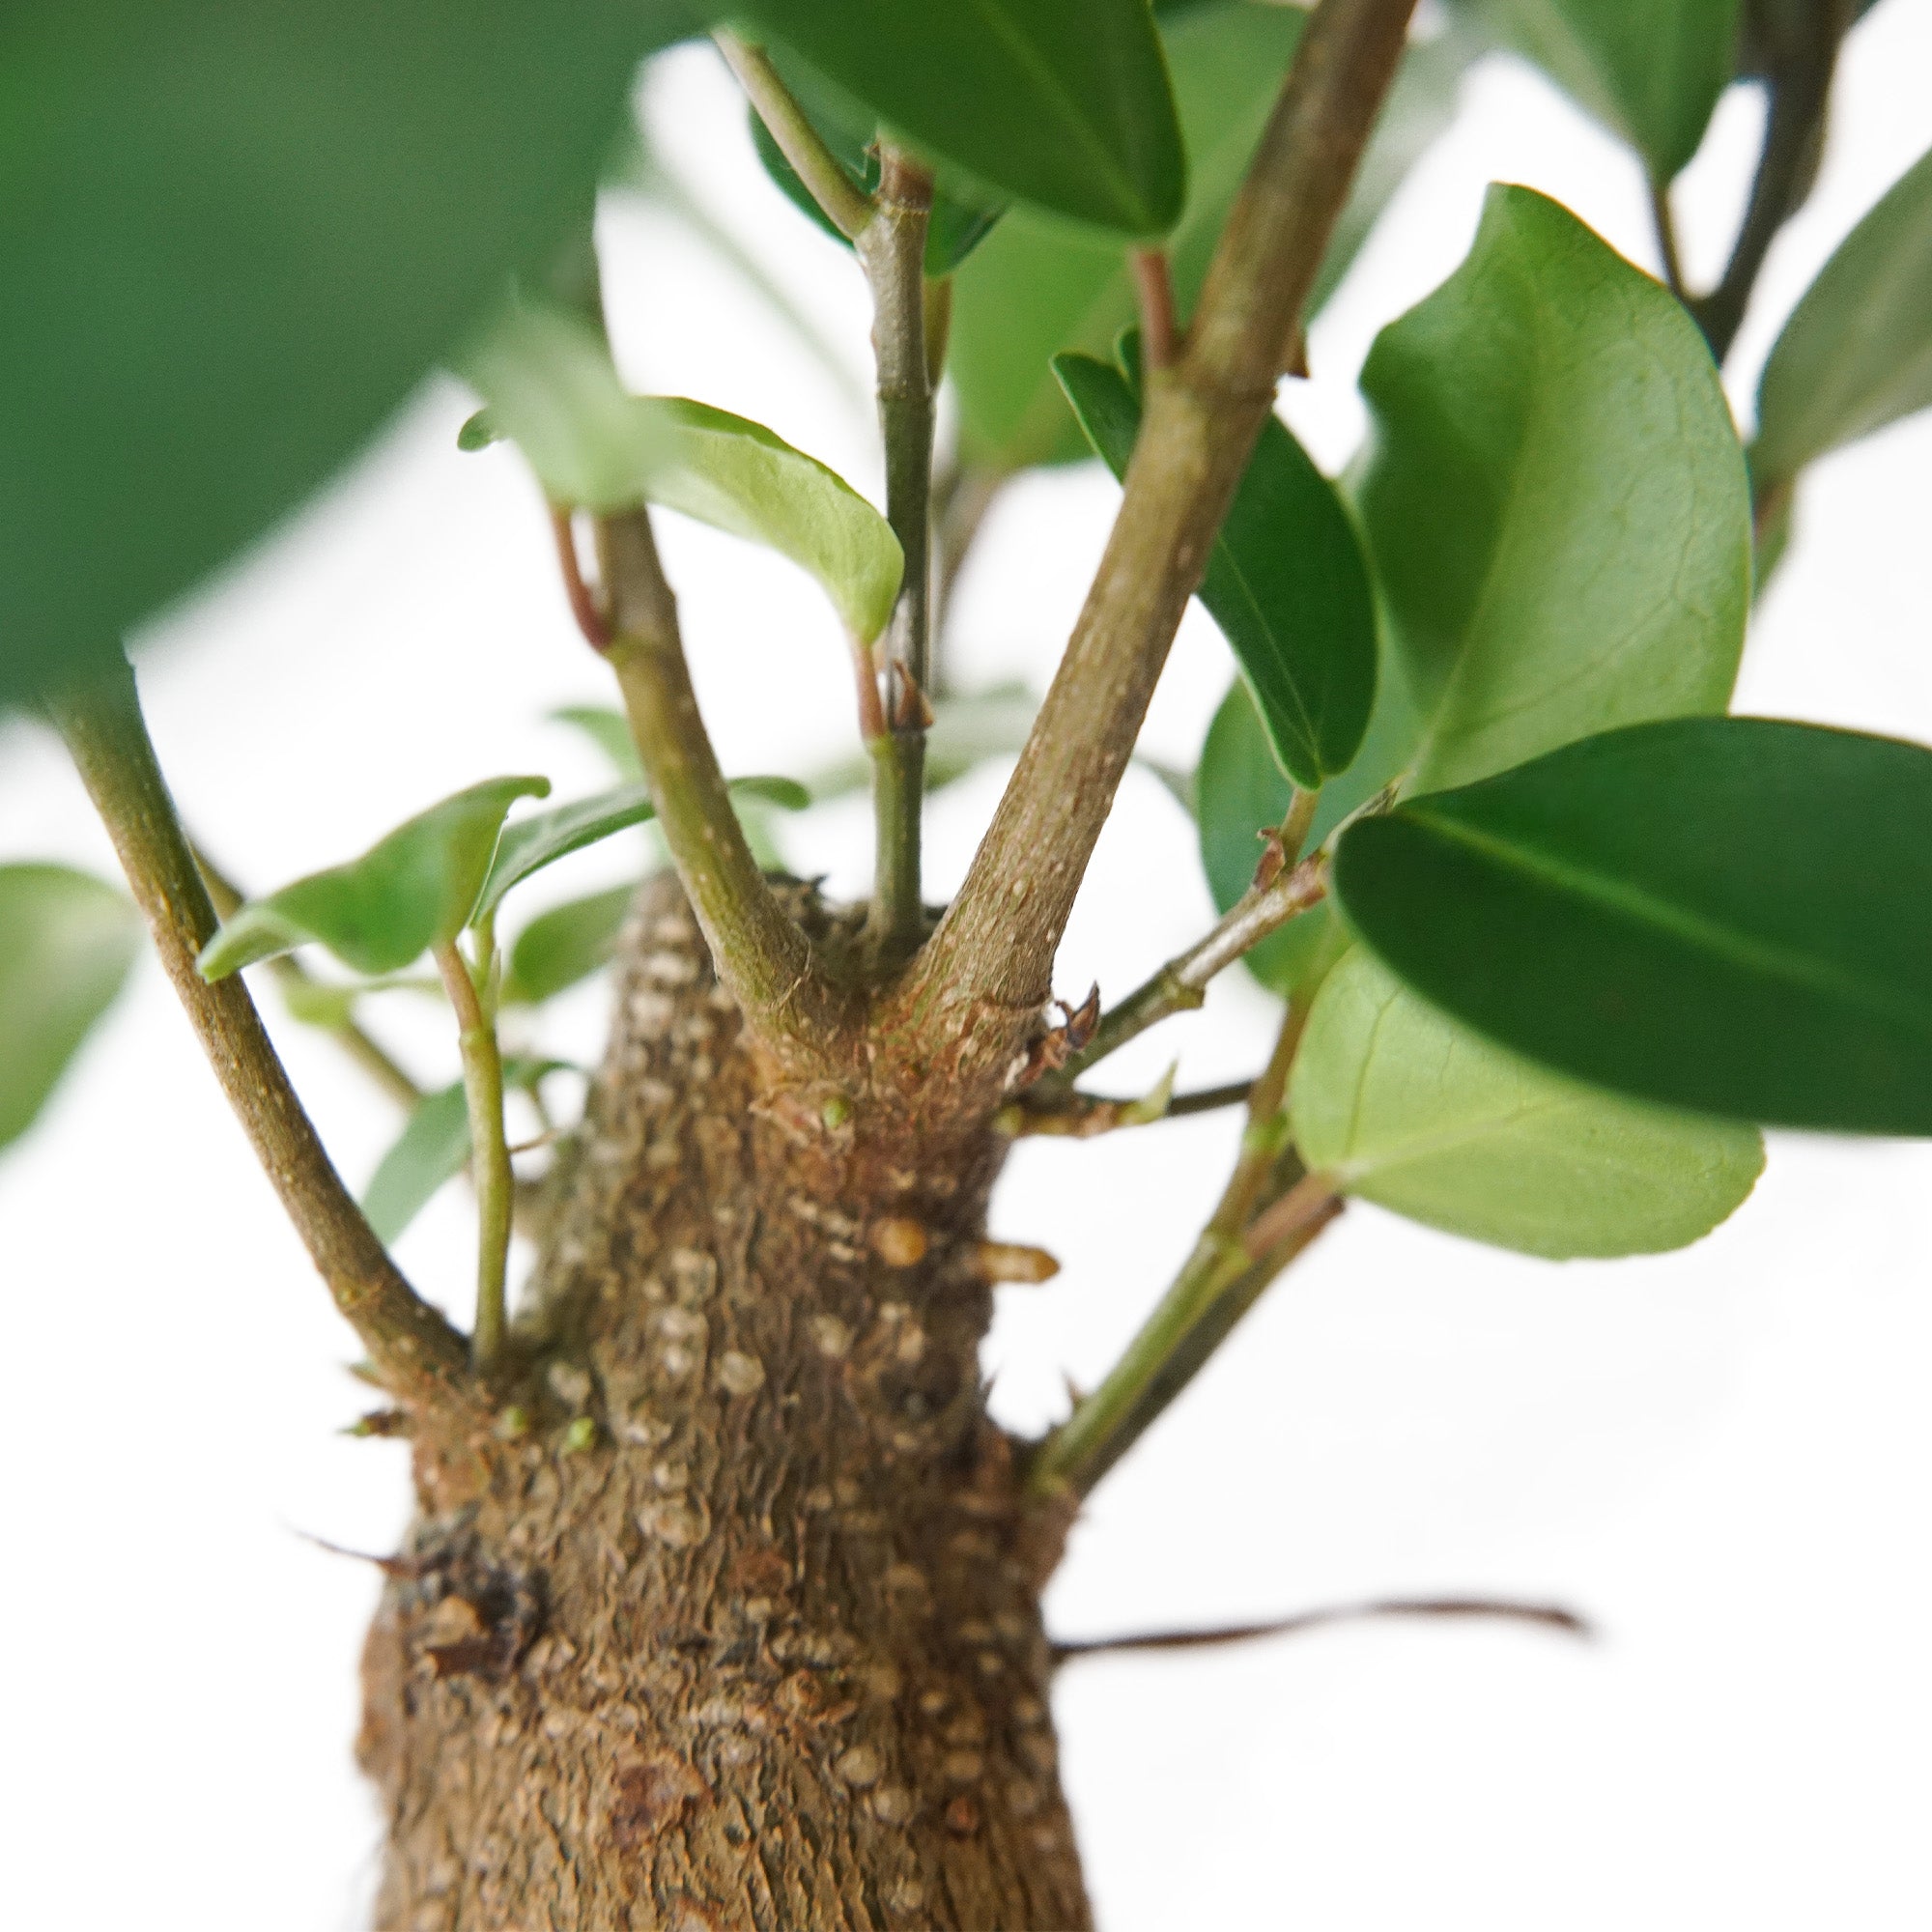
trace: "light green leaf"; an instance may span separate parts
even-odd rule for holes
[[[1254,696],[1275,754],[1294,781],[1314,790],[1350,766],[1362,742],[1373,703],[1377,671],[1377,626],[1368,573],[1352,523],[1335,492],[1278,417],[1267,417],[1208,558],[1197,594],[1227,639]],[[1124,474],[1139,427],[1140,402],[1120,369],[1094,358],[1066,353],[1054,358],[1055,373],[1091,441],[1118,478]]]
[[[120,635],[271,526],[372,435],[518,272],[536,271],[585,211],[642,55],[694,30],[685,9],[657,0],[591,0],[555,10],[504,0],[331,0],[318,6],[234,5],[225,0],[9,0],[0,28],[0,706],[43,677],[117,652]]]
[[[1748,609],[1751,566],[1748,492],[1741,452],[1707,347],[1681,305],[1556,204],[1525,187],[1492,186],[1470,257],[1439,290],[1380,333],[1361,379],[1376,429],[1358,497],[1396,649],[1383,676],[1401,679],[1421,723],[1412,784],[1421,789],[1466,782],[1608,725],[1724,708],[1736,674]]]
[[[1418,798],[1349,827],[1336,845],[1332,886],[1346,919],[1387,966],[1431,1002],[1505,1045],[1576,1076],[1644,1098],[1773,1124],[1885,1134],[1932,1134],[1932,752],[1915,744],[1779,721],[1727,718],[1667,720],[1595,736],[1471,787]]]
[[[0,866],[0,1149],[16,1139],[31,1125],[79,1046],[121,991],[143,935],[140,917],[126,894],[86,873],[54,864],[26,863]]]
[[[505,828],[469,917],[472,923],[492,916],[509,890],[559,859],[655,816],[653,801],[641,783],[604,792],[524,819]]]
[[[200,955],[201,972],[212,980],[311,941],[322,943],[353,968],[367,975],[399,972],[431,947],[450,941],[467,925],[492,863],[505,817],[517,798],[547,796],[550,782],[541,777],[505,777],[479,783],[451,796],[394,830],[354,862],[301,878],[270,895],[243,905],[217,932]]]
[[[363,1193],[360,1206],[373,1230],[386,1245],[394,1242],[440,1188],[466,1169],[472,1146],[465,1086],[460,1082],[425,1096],[412,1111],[402,1131],[383,1158]],[[548,1073],[564,1067],[566,1063],[521,1058],[506,1061],[503,1071],[506,1090],[528,1089]]]
[[[605,757],[620,780],[632,783],[642,782],[642,770],[625,715],[614,708],[595,706],[569,706],[556,709],[548,714],[551,721],[568,724],[585,736]]]
[[[1763,1143],[1754,1127],[1678,1112],[1608,1094],[1526,1062],[1442,1015],[1406,988],[1367,952],[1356,947],[1330,972],[1312,1009],[1291,1079],[1291,1118],[1298,1151],[1310,1169],[1330,1173],[1345,1191],[1438,1229],[1509,1249],[1556,1260],[1660,1252],[1684,1246],[1713,1230],[1744,1202],[1763,1168]]]
[[[560,905],[538,916],[521,932],[511,949],[501,995],[506,1004],[538,1004],[567,989],[610,962],[637,889],[626,885]]]
[[[362,1194],[361,1205],[366,1218],[382,1242],[393,1243],[442,1185],[462,1172],[469,1159],[471,1142],[465,1088],[461,1082],[426,1096],[412,1111],[398,1139],[385,1153]]]
[[[988,186],[1060,214],[1134,236],[1164,233],[1181,212],[1185,166],[1172,96],[1146,0],[965,0],[951,6],[908,8],[899,0],[827,0],[803,8],[788,0],[742,0],[734,11],[787,43],[823,74],[917,145]]]
[[[655,809],[647,790],[640,782],[598,794],[513,823],[504,829],[487,876],[470,914],[472,924],[493,915],[510,889],[560,859],[654,817]],[[740,799],[748,797],[789,810],[800,810],[810,803],[810,794],[797,781],[780,777],[754,776],[728,781],[729,788]]]
[[[633,397],[625,392],[607,350],[588,326],[555,309],[520,304],[464,359],[463,372],[485,397],[493,426],[518,442],[552,500],[607,512],[648,500],[776,550],[818,579],[852,635],[868,643],[883,630],[896,596],[904,563],[900,548],[884,517],[831,470],[754,422],[685,398]]]
[[[1841,243],[1786,322],[1764,368],[1757,395],[1758,433],[1750,460],[1760,486],[1787,479],[1813,459],[1932,403],[1932,152],[1928,152],[1893,185]]]
[[[1698,148],[1719,95],[1731,78],[1738,48],[1740,0],[1464,0],[1470,10],[1498,39],[1539,66],[1585,109],[1637,149],[1654,180],[1667,183],[1688,163]]]
[[[1122,249],[1021,210],[1013,210],[955,276],[949,367],[958,396],[962,451],[970,461],[1002,469],[1077,459],[1086,449],[1048,366],[1056,352],[1074,351],[1104,357],[1137,310]],[[1293,54],[1304,15],[1294,8],[1214,0],[1161,22],[1189,159],[1189,191],[1185,211],[1167,245],[1181,314],[1192,308],[1236,191]],[[1313,314],[1334,287],[1410,161],[1447,123],[1467,47],[1461,39],[1412,48],[1388,98],[1309,302]]]

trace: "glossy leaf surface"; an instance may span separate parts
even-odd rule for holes
[[[587,327],[555,310],[520,305],[465,359],[464,372],[486,397],[492,425],[518,442],[552,501],[607,511],[648,500],[776,550],[817,578],[851,632],[867,642],[883,630],[897,593],[904,559],[886,519],[831,470],[757,423],[685,398],[634,397],[625,392],[606,349]]]
[[[1763,1147],[1757,1129],[1634,1100],[1546,1070],[1442,1015],[1411,992],[1363,949],[1355,948],[1329,973],[1312,1009],[1292,1074],[1292,1126],[1304,1162],[1334,1176],[1344,1190],[1446,1232],[1544,1258],[1612,1257],[1675,1249],[1702,1236],[1742,1205],[1763,1168]]]
[[[1758,393],[1758,434],[1750,458],[1760,482],[1781,481],[1820,455],[1932,404],[1932,153],[1925,155],[1871,210],[1838,247],[1787,321],[1765,366]]]
[[[1740,0],[1469,0],[1470,9],[1503,43],[1536,63],[1582,106],[1637,149],[1654,180],[1666,183],[1687,164],[1698,148],[1719,97],[1731,77],[1738,47]]]
[[[58,865],[30,863],[0,866],[0,1149],[28,1129],[86,1037],[116,998],[139,949],[143,930],[137,910],[124,893],[86,873]]]
[[[589,0],[559,12],[498,0],[334,0],[317,8],[132,0],[13,0],[0,22],[0,704],[17,697],[31,672],[114,648],[119,635],[270,527],[368,439],[519,270],[537,270],[587,205],[641,55],[693,30],[684,8],[658,0]]]
[[[1146,0],[960,0],[945,7],[907,7],[902,0],[828,0],[804,8],[789,0],[745,0],[736,10],[757,28],[777,37],[915,145],[958,167],[986,186],[1068,217],[1135,237],[1164,233],[1181,212],[1185,168],[1165,65]]]
[[[451,796],[389,833],[356,861],[301,878],[271,895],[250,901],[225,922],[200,956],[203,976],[213,980],[305,943],[319,942],[358,972],[374,975],[397,972],[433,946],[452,940],[467,925],[490,869],[508,810],[519,798],[547,796],[550,781],[540,777],[506,777],[482,782]]]
[[[1386,964],[1429,1000],[1502,1043],[1577,1076],[1647,1098],[1773,1124],[1894,1134],[1932,1134],[1932,750],[1892,740],[1777,721],[1682,719],[1605,733],[1463,790],[1423,797],[1350,827],[1337,846],[1333,886],[1348,920]]]
[[[602,968],[611,957],[636,890],[626,885],[565,903],[538,915],[523,929],[510,949],[502,994],[505,1003],[537,1004],[556,995]]]
[[[1051,373],[1050,358],[1065,349],[1105,357],[1137,310],[1122,248],[1015,209],[964,265],[956,277],[949,365],[958,394],[963,450],[972,461],[1004,469],[1078,458],[1085,446]],[[1210,0],[1161,23],[1190,163],[1187,209],[1167,244],[1181,314],[1191,309],[1236,192],[1297,43],[1303,15],[1298,10],[1236,0]],[[1312,314],[1329,295],[1408,165],[1449,120],[1465,48],[1447,37],[1406,55],[1343,213],[1309,303]]]
[[[1361,378],[1376,430],[1358,498],[1393,634],[1394,665],[1419,719],[1413,783],[1420,790],[1470,781],[1610,725],[1725,707],[1740,660],[1751,588],[1748,492],[1741,451],[1706,345],[1681,305],[1556,204],[1527,188],[1492,186],[1471,254],[1446,284],[1379,335]]]
[[[1374,699],[1377,669],[1376,617],[1366,564],[1352,524],[1335,492],[1279,418],[1267,417],[1212,549],[1197,594],[1227,639],[1254,695],[1276,757],[1294,781],[1312,790],[1349,767],[1361,744]],[[1056,356],[1055,372],[1090,440],[1118,478],[1125,473],[1139,424],[1139,402],[1120,369],[1086,355]]]

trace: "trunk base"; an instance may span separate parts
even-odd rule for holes
[[[749,1049],[674,887],[647,888],[627,942],[612,1045],[554,1216],[497,1435],[416,1443],[424,1512],[391,1580],[366,1650],[362,1760],[384,1801],[390,1830],[376,1922],[383,1932],[1083,1932],[1091,1923],[1056,1765],[1037,1590],[1049,1530],[1021,1505],[1012,1446],[985,1416],[976,1356],[991,1304],[972,1260],[1000,1147],[985,1127],[858,1088],[843,1111],[779,1094]]]

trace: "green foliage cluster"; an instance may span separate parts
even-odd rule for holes
[[[1256,974],[1308,1015],[1285,1108],[1302,1160],[1338,1187],[1458,1234],[1548,1257],[1645,1252],[1691,1240],[1737,1207],[1759,1171],[1759,1122],[1867,1133],[1932,1133],[1932,752],[1889,739],[1726,716],[1767,542],[1804,465],[1932,401],[1932,156],[1870,211],[1796,307],[1766,365],[1747,454],[1693,310],[1542,194],[1495,187],[1465,263],[1378,339],[1361,379],[1374,431],[1344,483],[1323,476],[1280,420],[1267,421],[1198,588],[1239,671],[1187,786],[1216,903],[1244,904],[1264,831],[1322,859],[1332,889],[1248,955]],[[925,274],[948,293],[959,465],[986,484],[1093,449],[1124,474],[1158,369],[1140,368],[1132,251],[1156,244],[1183,323],[1305,23],[1298,9],[1235,0],[999,0],[587,4],[541,14],[489,0],[418,5],[66,7],[23,0],[0,28],[0,703],[82,676],[111,641],[285,515],[440,361],[461,369],[485,404],[464,442],[514,441],[559,513],[661,504],[778,551],[813,577],[863,651],[900,602],[905,551],[887,517],[827,468],[759,426],[694,400],[629,395],[597,326],[553,291],[593,199],[639,58],[723,21],[766,40],[805,119],[859,194],[877,184],[879,139],[903,144],[934,171]],[[654,812],[616,714],[583,713],[623,782],[593,797],[515,818],[545,780],[497,778],[437,804],[356,859],[241,906],[202,955],[210,977],[319,945],[360,977],[306,988],[309,1014],[336,1028],[430,952],[462,943],[491,1023],[577,985],[611,954],[627,897],[616,888],[551,909],[497,945],[504,895],[551,864]],[[1690,157],[1741,59],[1740,0],[1459,0],[1447,31],[1406,54],[1314,292],[1318,306],[1454,104],[1466,63],[1492,43],[1525,54],[1630,145],[1661,193]],[[128,970],[135,924],[119,892],[61,867],[0,868],[0,1143],[20,1134]],[[461,1086],[424,1096],[367,1196],[385,1239],[471,1154]],[[934,695],[928,784],[1018,747],[1031,716],[1023,696]],[[848,788],[843,773],[741,783],[746,821]],[[534,1051],[507,1062],[506,1084],[535,1094],[557,1065]],[[809,213],[810,194],[761,127],[765,164]]]

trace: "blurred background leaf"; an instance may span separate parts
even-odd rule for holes
[[[139,948],[143,929],[138,912],[125,893],[90,875],[60,865],[29,863],[0,866],[0,1149],[16,1138],[32,1123],[82,1041],[117,997]]]
[[[0,21],[0,705],[115,648],[122,634],[268,528],[361,445],[520,270],[536,271],[586,210],[640,57],[693,30],[693,16],[673,0],[588,0],[559,12],[498,0],[340,0],[303,9],[250,0],[99,1],[14,0]]]

